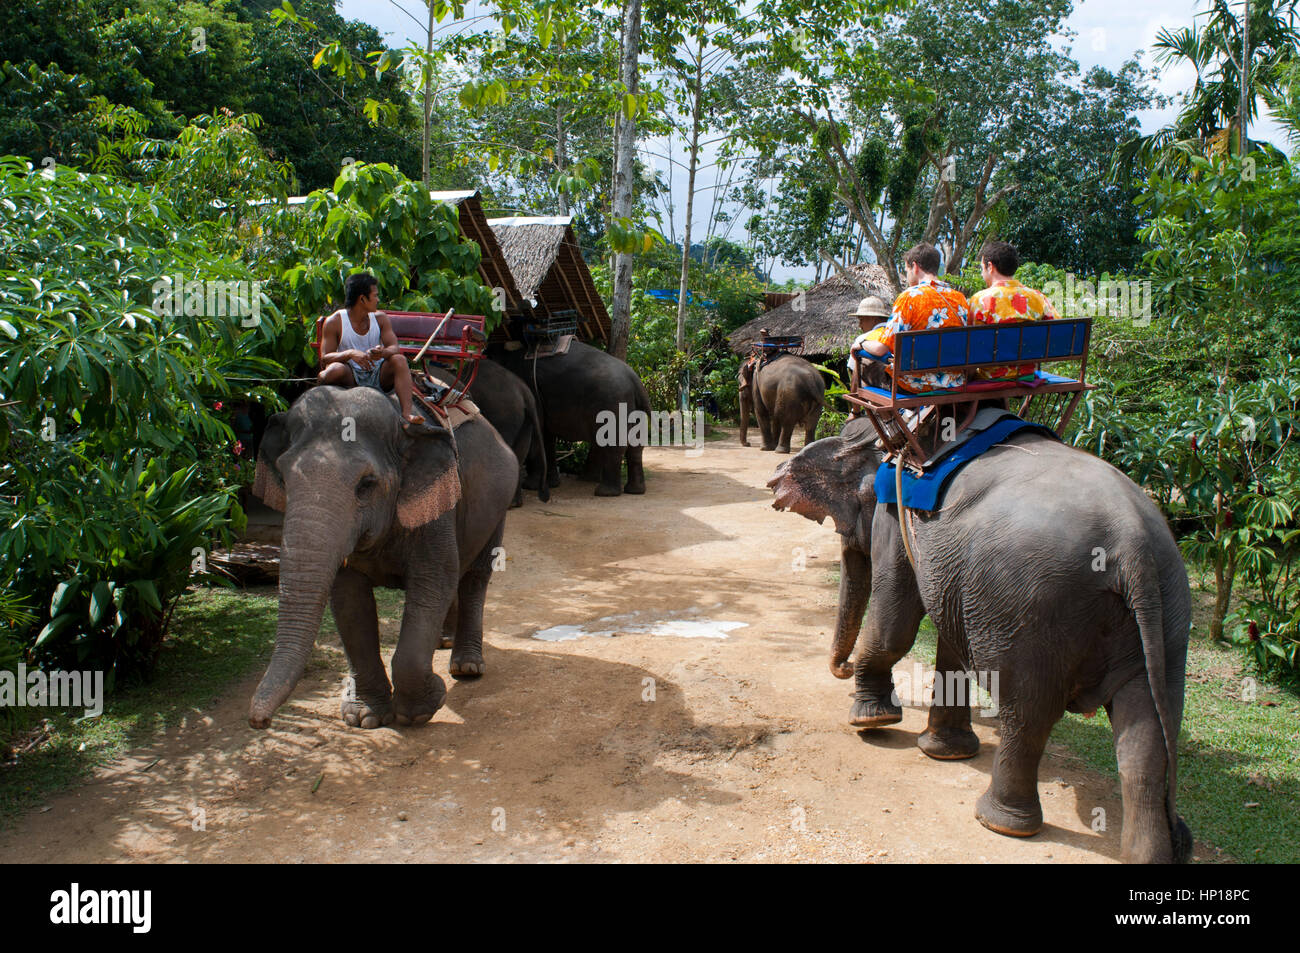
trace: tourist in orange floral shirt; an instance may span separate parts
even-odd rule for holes
[[[902,331],[966,325],[968,316],[968,302],[963,294],[936,277],[940,266],[939,251],[928,243],[920,243],[903,255],[908,287],[896,298],[890,318],[876,340],[867,340],[862,347],[872,354],[883,358],[892,354],[895,334]],[[965,374],[932,372],[899,375],[898,387],[915,392],[921,392],[959,387],[965,384]]]
[[[1049,300],[1040,292],[1021,284],[1012,277],[1020,264],[1017,249],[1011,244],[1000,241],[988,241],[980,249],[981,273],[987,286],[970,298],[971,324],[998,324],[1010,321],[1027,321],[1050,320],[1057,316]],[[995,368],[979,371],[980,378],[1000,380],[1032,375],[1036,369],[1032,363],[1017,366]]]

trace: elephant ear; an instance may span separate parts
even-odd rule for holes
[[[285,510],[286,500],[283,479],[278,468],[278,459],[289,444],[286,413],[278,413],[269,418],[259,446],[252,493],[268,506],[281,512]]]
[[[754,362],[752,357],[741,363],[738,373],[738,384],[741,391],[752,388],[754,369]]]
[[[432,522],[451,510],[460,501],[461,491],[457,455],[451,433],[446,429],[424,426],[405,428],[407,444],[404,454],[402,481],[396,504],[397,520],[404,529],[411,530]]]
[[[852,452],[853,448],[843,437],[829,437],[811,444],[794,457],[779,466],[773,478],[768,484],[775,492],[774,509],[796,512],[819,523],[829,516],[839,534],[852,537],[859,532],[859,519],[863,510],[862,487],[873,480],[875,469],[872,458]],[[871,477],[867,476],[865,469],[870,469]],[[874,492],[870,506],[874,507]]]

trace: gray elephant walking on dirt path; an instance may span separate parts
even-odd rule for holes
[[[428,721],[443,704],[447,686],[432,669],[432,656],[446,625],[455,630],[450,669],[458,679],[483,675],[482,615],[495,549],[501,543],[506,512],[518,485],[518,465],[512,451],[483,417],[470,418],[452,433],[438,426],[404,425],[393,400],[375,389],[317,386],[270,420],[260,448],[254,492],[273,507],[284,511],[276,640],[270,664],[251,701],[250,725],[264,729],[303,675],[328,598],[351,670],[340,707],[347,724],[372,729],[394,722],[417,725]],[[399,638],[391,663],[391,684],[380,654],[374,586],[404,589],[406,596]]]
[[[598,483],[594,495],[644,494],[643,445],[603,445],[599,439],[602,412],[609,412],[615,420],[634,421],[637,414],[649,415],[651,409],[648,395],[638,375],[627,363],[604,351],[574,339],[564,353],[530,360],[523,350],[495,349],[490,356],[525,382],[536,395],[544,433],[545,472],[535,471],[530,457],[523,489],[537,489],[543,480],[552,488],[560,484],[555,440],[589,443],[588,472]],[[622,463],[627,462],[627,482],[622,479]]]
[[[796,355],[784,353],[769,360],[760,367],[751,359],[742,363],[739,373],[740,445],[749,446],[748,436],[749,418],[752,410],[757,419],[762,441],[761,450],[789,454],[793,434],[798,427],[804,430],[805,446],[815,441],[817,427],[825,402],[825,385],[821,375],[811,363]]]
[[[850,724],[867,730],[898,723],[903,715],[893,696],[891,669],[913,646],[921,620],[928,613],[938,634],[935,684],[951,683],[961,671],[998,674],[1000,735],[989,788],[977,801],[976,816],[988,829],[1014,836],[1032,836],[1044,823],[1037,790],[1037,769],[1052,728],[1066,711],[1087,713],[1104,706],[1113,728],[1123,799],[1122,857],[1133,862],[1183,862],[1191,855],[1192,837],[1176,810],[1177,738],[1183,713],[1185,665],[1191,614],[1187,575],[1178,547],[1160,512],[1139,487],[1104,461],[1038,433],[1020,432],[966,465],[952,480],[937,512],[910,512],[915,572],[905,550],[897,505],[876,503],[875,478],[880,459],[865,419],[850,420],[843,435],[819,440],[779,467],[772,481],[776,506],[819,521],[830,515],[842,540],[842,574],[830,669],[839,678],[856,677]],[[930,757],[947,760],[973,757],[979,750],[967,696],[961,704],[933,704],[918,745]],[[847,664],[856,644],[856,664]]]

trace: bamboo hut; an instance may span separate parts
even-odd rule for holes
[[[860,331],[857,319],[851,316],[864,296],[873,295],[881,297],[888,305],[895,298],[885,271],[879,264],[858,264],[847,267],[851,277],[838,271],[805,292],[766,312],[732,332],[728,339],[733,352],[746,354],[765,328],[773,335],[801,335],[804,339],[803,353],[810,355],[826,355],[847,351]]]
[[[488,224],[512,273],[526,310],[531,306],[531,319],[539,321],[572,319],[576,325],[578,337],[587,342],[607,343],[609,339],[610,318],[581,253],[569,216],[519,217],[489,219]]]

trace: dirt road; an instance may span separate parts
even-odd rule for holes
[[[826,661],[836,599],[837,538],[832,529],[771,508],[766,482],[781,457],[736,445],[732,437],[693,457],[675,447],[647,451],[647,495],[597,500],[590,485],[570,480],[544,506],[533,498],[509,515],[505,544],[509,561],[489,588],[485,678],[457,684],[447,673],[448,651],[439,651],[434,664],[450,685],[447,706],[424,728],[363,731],[344,727],[336,711],[344,663],[335,638],[318,647],[307,676],[265,733],[246,726],[247,701],[260,673],[233,687],[216,707],[19,823],[0,840],[3,861],[670,861],[1090,862],[1116,860],[1121,810],[1117,787],[1049,752],[1039,773],[1046,828],[1030,840],[987,833],[973,818],[974,802],[987,785],[996,738],[992,719],[976,718],[983,749],[973,761],[931,761],[914,746],[926,716],[914,697],[898,727],[860,734],[846,724],[851,683],[832,679]],[[399,619],[394,612],[380,626],[390,654]],[[1105,832],[1092,830],[1095,807],[1111,820]],[[807,569],[794,571],[802,549]]]

